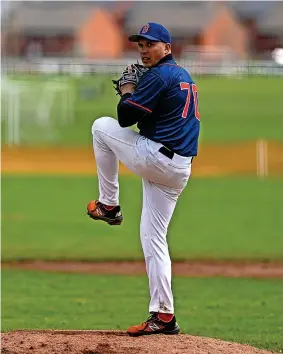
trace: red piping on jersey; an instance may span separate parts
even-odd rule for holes
[[[132,101],[128,99],[125,101],[128,102],[132,104],[145,110],[151,113],[152,113],[152,110],[149,109],[143,106]]]

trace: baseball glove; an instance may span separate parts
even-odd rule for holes
[[[144,65],[136,64],[132,64],[127,66],[125,70],[122,72],[121,77],[117,80],[112,80],[114,89],[116,90],[118,95],[122,96],[122,91],[121,93],[120,87],[128,83],[133,83],[136,87],[139,81],[142,76],[148,69],[143,66]]]

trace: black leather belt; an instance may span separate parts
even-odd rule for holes
[[[164,155],[170,159],[172,159],[174,156],[174,152],[170,150],[164,146],[163,146],[159,149],[159,153],[160,152]],[[194,156],[192,156],[191,159],[191,163],[192,163]]]
[[[159,149],[159,153],[160,152],[167,157],[171,159],[173,158],[174,154],[174,152],[168,149],[164,146],[163,146]]]

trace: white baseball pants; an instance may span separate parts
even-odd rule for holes
[[[114,206],[119,204],[118,164],[119,160],[135,174],[142,177],[143,189],[143,202],[140,226],[140,236],[149,280],[150,298],[149,312],[174,313],[174,304],[171,286],[171,261],[168,246],[166,239],[167,231],[178,197],[186,185],[191,173],[191,157],[183,157],[175,154],[171,160],[158,151],[162,144],[154,142],[140,135],[129,128],[121,128],[117,120],[109,117],[103,117],[96,120],[92,125],[93,145],[97,167],[99,183],[99,201],[104,204]]]

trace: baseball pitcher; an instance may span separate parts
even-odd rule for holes
[[[150,315],[146,321],[128,329],[128,335],[135,336],[163,333],[164,334],[178,334],[180,329],[176,321],[171,283],[171,262],[166,238],[168,226],[175,208],[177,200],[189,180],[193,157],[197,155],[200,124],[200,116],[198,106],[198,89],[188,72],[177,64],[171,55],[171,38],[167,29],[159,23],[148,23],[140,30],[139,34],[130,36],[129,40],[137,43],[143,65],[133,64],[126,68],[119,79],[113,81],[116,89],[121,97],[117,107],[118,120],[108,117],[102,117],[94,121],[92,128],[94,155],[96,159],[99,183],[99,198],[87,204],[87,213],[93,220],[102,220],[111,225],[120,225],[123,219],[119,201],[118,166],[119,160],[134,173],[142,178],[143,190],[143,202],[140,226],[140,236],[149,282],[150,298],[149,311]],[[127,128],[137,123],[139,133]]]

